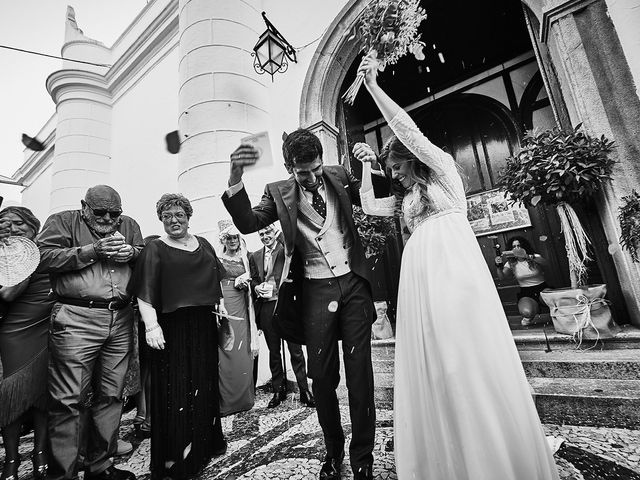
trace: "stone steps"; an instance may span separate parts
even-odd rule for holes
[[[543,423],[564,424],[588,426],[636,429],[640,428],[640,380],[602,379],[549,377],[547,378],[533,377],[528,380],[533,389],[536,407]]]
[[[627,324],[615,338],[597,341],[584,340],[579,349],[571,336],[556,333],[551,326],[514,331],[513,334],[525,372],[533,389],[540,418],[545,423],[640,429],[640,330]]]
[[[547,340],[552,351],[561,350],[576,350],[578,346],[572,336],[555,332],[552,325],[540,326],[537,325],[532,328],[513,330],[512,334],[518,350],[534,350],[543,351],[547,349]],[[620,333],[613,338],[595,341],[594,340],[583,339],[580,349],[585,350],[590,347],[593,350],[611,350],[640,349],[640,329],[629,325],[623,325]]]
[[[624,326],[621,333],[614,338],[600,341],[584,340],[582,348],[578,349],[571,336],[556,333],[551,325],[545,327],[537,326],[512,332],[527,376],[532,387],[539,414],[544,423],[640,429],[640,330],[630,326]],[[376,401],[389,405],[393,399],[393,363],[395,348],[395,340],[372,341],[372,355],[376,387]],[[545,331],[551,352],[546,352]],[[342,387],[341,395],[346,399],[346,388]]]
[[[527,377],[544,377],[626,380],[640,380],[640,349],[622,349],[618,350],[556,350],[548,353],[536,350],[519,350],[520,357]]]

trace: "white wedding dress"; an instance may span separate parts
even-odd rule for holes
[[[467,218],[464,187],[452,157],[434,145],[423,135],[405,112],[400,112],[389,125],[402,143],[433,171],[435,179],[428,186],[429,204],[422,203],[416,185],[403,199],[402,211],[411,234],[403,252],[398,299],[395,362],[394,422],[396,467],[399,480],[543,480],[559,478],[553,456],[548,446],[504,312],[488,268]],[[363,209],[367,214],[392,215],[396,204],[394,197],[374,199],[370,176],[370,165],[365,162],[361,194]]]

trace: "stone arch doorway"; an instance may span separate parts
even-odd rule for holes
[[[381,74],[381,81],[388,80],[384,88],[396,89],[391,95],[414,116],[423,105],[458,93],[477,92],[481,81],[506,82],[510,75],[528,61],[532,61],[541,73],[531,82],[530,76],[526,83],[529,87],[526,92],[517,90],[517,83],[513,78],[501,101],[512,113],[520,131],[521,127],[529,128],[539,112],[543,110],[545,99],[534,94],[544,85],[555,119],[547,124],[559,122],[566,127],[566,110],[550,58],[537,38],[541,12],[538,0],[526,0],[522,3],[509,0],[498,0],[489,4],[459,0],[422,0],[422,5],[435,8],[434,12],[427,11],[433,23],[426,29],[429,45],[432,37],[438,45],[458,42],[452,52],[446,52],[448,74],[452,73],[449,67],[460,60],[459,53],[468,49],[477,55],[472,61],[462,62],[464,73],[460,68],[434,88],[425,88],[423,72],[403,60],[397,65],[399,74],[392,82],[388,71]],[[333,22],[320,42],[308,69],[302,91],[300,107],[300,124],[316,132],[324,143],[326,163],[339,163],[344,160],[352,142],[364,140],[365,131],[350,131],[349,125],[359,124],[368,127],[379,122],[370,113],[362,114],[365,94],[353,110],[343,106],[340,99],[341,93],[355,75],[358,55],[358,45],[347,40],[349,31],[372,0],[349,0]],[[609,298],[626,311],[615,267],[606,252],[597,252],[598,264],[592,271],[597,283],[602,277],[609,286]],[[543,245],[551,246],[559,232],[555,215],[545,214],[538,218],[538,225],[532,217],[535,238],[549,237],[554,240]],[[434,27],[438,28],[438,12],[440,24],[450,25],[449,18],[454,18],[458,35],[442,35],[442,25],[439,37],[434,34]],[[480,45],[503,57],[478,60]],[[558,269],[564,273],[562,248],[554,245],[551,249],[558,258]],[[589,227],[595,232],[603,233],[601,221],[596,217]],[[627,321],[629,315],[622,311],[615,316],[623,323]],[[422,88],[414,98],[407,94],[414,87]],[[502,73],[494,73],[500,65],[508,65]],[[548,235],[537,233],[539,227],[554,234]],[[488,260],[493,249],[487,245],[485,256]],[[478,25],[483,26],[483,31],[474,30]],[[558,280],[559,286],[563,286],[567,281]],[[411,76],[420,80],[405,81]],[[527,53],[521,50],[526,42]],[[491,178],[490,172],[485,178]]]
[[[335,153],[335,157],[324,159],[330,163],[337,163],[339,143],[337,121],[341,87],[344,82],[348,70],[358,55],[358,45],[354,42],[348,42],[346,33],[361,15],[371,0],[350,0],[340,12],[329,26],[326,33],[321,40],[315,52],[303,84],[300,106],[300,126],[312,129],[320,136],[325,151]]]

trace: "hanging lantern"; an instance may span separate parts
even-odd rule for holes
[[[288,69],[288,61],[297,62],[295,50],[288,41],[284,38],[267,18],[265,12],[261,12],[268,29],[261,34],[256,44],[253,48],[254,63],[253,64],[255,71],[259,74],[267,73],[271,75],[273,80],[273,75],[278,72],[283,73]]]

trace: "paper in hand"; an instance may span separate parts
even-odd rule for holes
[[[273,159],[269,137],[267,130],[242,138],[241,140],[241,144],[246,145],[250,145],[258,151],[259,157],[256,163],[250,166],[246,166],[245,169],[251,168],[252,169],[270,167],[273,165]]]

